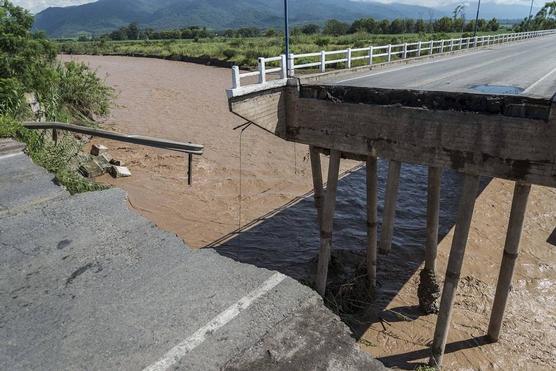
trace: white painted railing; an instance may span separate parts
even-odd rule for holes
[[[258,70],[250,72],[241,72],[238,66],[232,67],[232,91],[243,87],[240,79],[257,76],[257,83],[246,84],[250,86],[260,84],[283,85],[287,77],[288,68],[290,77],[294,75],[296,70],[307,68],[317,68],[322,73],[326,72],[327,65],[343,63],[345,69],[351,69],[354,61],[365,60],[367,65],[372,65],[379,57],[381,62],[391,62],[394,56],[398,59],[408,59],[428,55],[509,42],[543,36],[556,33],[555,29],[538,31],[480,36],[455,39],[426,41],[380,46],[371,46],[364,48],[350,48],[342,50],[317,52],[298,54],[291,53],[286,62],[286,55],[268,58],[260,57],[258,61]],[[267,83],[267,75],[279,73],[279,78]],[[300,59],[314,59],[314,61],[298,64],[294,62]],[[267,64],[279,65],[277,67],[267,68]],[[290,65],[286,70],[286,63]]]

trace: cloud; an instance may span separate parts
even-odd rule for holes
[[[11,0],[16,5],[21,6],[29,10],[33,13],[37,13],[49,7],[62,7],[74,5],[78,5],[95,1],[96,0]]]

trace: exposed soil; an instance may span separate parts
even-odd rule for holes
[[[551,238],[556,226],[556,189],[534,186],[531,191],[519,255],[516,265],[512,290],[510,294],[499,342],[490,345],[485,338],[502,255],[513,191],[513,182],[495,179],[491,182],[477,200],[462,272],[453,313],[446,354],[443,361],[444,369],[556,370],[556,243]],[[437,315],[421,316],[418,306],[417,291],[419,276],[418,270],[379,315],[382,319],[370,326],[360,341],[368,351],[388,366],[413,369],[419,364],[427,362]],[[438,279],[443,280],[454,229],[440,242],[438,258]]]

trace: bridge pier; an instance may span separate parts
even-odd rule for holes
[[[367,196],[367,274],[369,285],[374,296],[376,288],[377,247],[377,207],[378,179],[377,175],[378,171],[377,162],[377,157],[372,155],[368,155],[366,163]]]
[[[440,197],[440,188],[442,172],[442,167],[428,167],[427,214],[426,239],[425,248],[425,263],[424,268],[420,274],[420,281],[418,291],[419,306],[423,312],[428,314],[438,312],[438,306],[437,301],[440,295],[438,285],[436,279],[436,263],[438,240]]]
[[[455,295],[460,276],[461,269],[467,243],[470,226],[479,185],[479,176],[475,175],[465,174],[464,183],[462,193],[460,200],[454,235],[449,258],[437,321],[433,339],[432,354],[429,362],[431,366],[437,366],[441,365],[447,340],[449,325],[451,318],[453,304],[455,300]]]
[[[510,215],[504,250],[497,286],[488,329],[488,338],[494,342],[498,341],[508,296],[511,288],[511,282],[518,252],[529,193],[532,185],[516,182]]]
[[[317,210],[317,222],[320,230],[322,222],[322,215],[323,193],[323,188],[322,173],[321,164],[320,153],[316,147],[310,146],[309,148],[312,174],[314,193],[315,206]]]
[[[341,152],[337,150],[330,150],[330,159],[328,171],[327,184],[323,206],[320,227],[320,246],[316,282],[316,290],[323,297],[326,290],[328,267],[330,259],[332,240],[333,219],[336,201],[336,194],[339,172],[339,168]]]
[[[391,247],[394,225],[396,202],[398,194],[399,185],[401,168],[401,161],[391,160],[389,162],[388,176],[384,203],[383,224],[382,222],[381,236],[379,248],[381,254],[389,254]]]

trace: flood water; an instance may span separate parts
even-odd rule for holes
[[[314,275],[319,245],[319,237],[313,196],[308,196],[239,234],[217,247],[219,253],[239,261],[279,271],[303,282],[312,282]],[[423,248],[425,240],[427,185],[427,167],[417,165],[403,164],[396,212],[392,251],[388,257],[379,257],[378,276],[380,285],[384,290],[392,283],[380,282],[384,264],[389,265],[389,272],[399,269],[410,276],[421,263],[424,255]],[[366,232],[366,169],[362,167],[349,173],[339,181],[333,233],[333,257],[339,255],[343,256],[356,255],[356,260],[365,254],[367,241]],[[454,224],[457,210],[457,206],[463,180],[463,176],[455,171],[447,170],[442,175],[440,209],[440,237],[445,236]],[[379,224],[382,219],[384,193],[388,169],[388,161],[379,159],[379,182],[378,207]],[[335,270],[332,265],[330,279],[334,279],[334,273],[342,276],[345,272]],[[485,180],[481,182],[484,188],[489,181]]]

